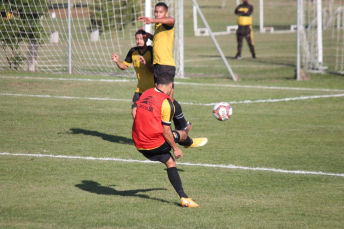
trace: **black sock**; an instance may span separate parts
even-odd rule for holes
[[[184,117],[181,106],[180,105],[175,99],[173,102],[173,103],[175,107],[175,114],[173,118],[173,120],[175,127],[176,130],[184,130],[187,126],[187,122]]]
[[[183,189],[181,180],[178,172],[176,167],[170,167],[172,168],[167,168],[168,177],[172,185],[180,197],[180,198],[185,197],[183,198],[188,198],[188,197],[185,193]]]
[[[181,142],[179,142],[179,145],[186,146],[188,147],[192,145],[193,143],[193,141],[188,135],[187,138],[185,141]]]

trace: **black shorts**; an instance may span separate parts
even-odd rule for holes
[[[171,157],[174,161],[175,160],[170,152],[171,150],[171,146],[166,142],[165,141],[162,145],[157,148],[150,150],[139,150],[139,152],[143,154],[146,158],[152,161],[158,161],[163,163],[165,164]],[[178,132],[174,131],[172,131],[172,134],[174,138],[175,143],[178,143],[180,140],[180,135]]]
[[[251,27],[249,26],[238,26],[237,32],[236,33],[238,38],[238,36],[240,37],[244,37],[248,35],[250,35],[251,31]]]
[[[135,92],[132,100],[133,104],[132,102],[132,108],[133,108],[137,107],[136,103],[139,99],[142,94],[142,93]]]
[[[166,73],[166,72],[174,76],[172,77],[175,77],[176,68],[175,66],[163,65],[155,64],[154,67],[154,82],[157,83],[157,79],[161,73]],[[174,85],[173,83],[173,87],[174,89]]]

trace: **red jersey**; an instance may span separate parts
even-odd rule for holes
[[[169,96],[156,88],[152,88],[145,91],[140,97],[139,101],[136,102],[137,106],[137,110],[135,119],[133,124],[132,131],[132,135],[134,143],[137,149],[142,150],[148,150],[156,148],[160,146],[165,142],[165,138],[163,137],[164,129],[163,125],[171,125],[171,121],[174,111],[171,107],[173,105],[169,98]],[[168,120],[161,118],[168,116]]]

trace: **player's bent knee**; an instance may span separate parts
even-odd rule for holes
[[[179,133],[180,137],[179,143],[180,142],[182,142],[186,140],[187,136],[188,136],[186,131],[182,130],[175,130]]]

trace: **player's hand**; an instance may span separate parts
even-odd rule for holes
[[[178,157],[183,157],[183,154],[180,148],[176,147],[178,148],[174,149],[174,154],[176,159],[180,158]]]
[[[117,63],[119,60],[119,56],[115,53],[113,53],[112,56],[112,60]]]
[[[144,16],[143,17],[139,17],[138,20],[144,22],[144,24],[151,24],[152,23],[152,19],[148,17]]]
[[[146,37],[149,39],[153,40],[153,36],[154,38],[153,34],[146,32]]]
[[[139,60],[142,64],[146,65],[146,62],[143,56],[141,56],[140,55]]]

